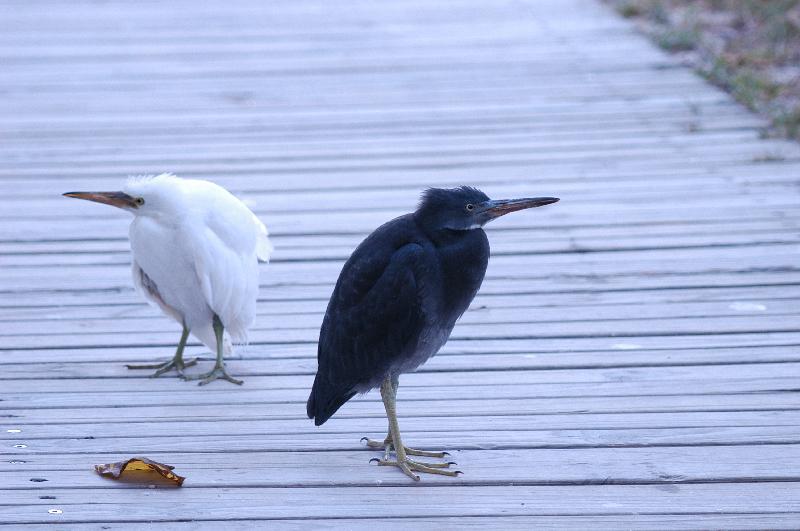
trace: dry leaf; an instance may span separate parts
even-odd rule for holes
[[[185,478],[172,472],[175,466],[165,465],[143,457],[136,457],[128,460],[109,464],[95,465],[95,469],[100,476],[116,479],[126,479],[140,482],[150,476],[154,472],[178,486],[183,484]],[[124,472],[126,477],[122,478]]]

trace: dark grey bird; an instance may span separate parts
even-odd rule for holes
[[[447,453],[416,450],[403,446],[396,416],[395,402],[400,374],[414,370],[438,352],[448,339],[456,322],[468,307],[482,284],[491,250],[483,226],[492,220],[511,212],[554,203],[558,198],[544,197],[493,201],[477,188],[465,187],[450,189],[426,189],[416,211],[399,217],[379,227],[358,246],[344,265],[328,305],[321,329],[318,346],[318,370],[307,404],[307,414],[318,426],[324,423],[346,402],[355,395],[379,387],[389,423],[389,432],[384,441],[366,440],[369,447],[386,449],[380,465],[397,467],[414,480],[420,480],[414,471],[454,476],[458,472],[447,469],[452,462],[422,462],[409,459],[408,455],[441,458]],[[397,459],[389,459],[393,448]]]

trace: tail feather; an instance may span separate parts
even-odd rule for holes
[[[307,404],[307,414],[309,418],[314,419],[315,426],[320,426],[330,418],[339,408],[357,393],[354,391],[346,390],[340,387],[331,385],[323,380],[318,373],[315,379]]]

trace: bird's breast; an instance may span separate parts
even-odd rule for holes
[[[452,325],[466,310],[478,291],[483,281],[488,264],[489,248],[485,233],[481,230],[468,231],[463,239],[444,249],[440,254],[442,294],[442,306],[441,315],[447,316],[446,323]]]
[[[157,290],[164,302],[185,317],[199,311],[204,313],[207,308],[195,269],[189,244],[177,228],[153,218],[145,217],[136,217],[129,231],[133,259],[153,284],[152,288]]]

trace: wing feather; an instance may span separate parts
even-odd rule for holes
[[[376,386],[397,362],[416,345],[426,321],[425,306],[423,302],[424,283],[419,267],[425,254],[424,248],[414,242],[403,246],[387,257],[387,253],[364,251],[355,253],[342,272],[329,304],[321,329],[318,347],[318,372],[308,404],[308,413],[318,425],[324,422],[345,402],[357,392]]]
[[[193,261],[195,270],[205,300],[214,313],[218,315],[236,343],[246,342],[247,331],[255,316],[255,306],[258,288],[258,266],[254,248],[248,253],[238,252],[221,239],[209,226],[201,233],[193,236]]]
[[[210,308],[219,316],[235,342],[241,343],[246,342],[248,329],[254,320],[256,300],[258,292],[258,261],[263,258],[268,259],[270,249],[266,228],[242,202],[223,189],[217,187],[220,192],[213,195],[196,226],[203,226],[203,231],[194,231],[186,236],[191,239],[195,271],[200,283],[204,297]]]
[[[266,227],[253,213],[253,218],[257,228],[256,255],[259,261],[264,263],[268,263],[273,249],[268,237],[268,232]]]
[[[132,277],[135,289],[151,304],[161,309],[167,315],[171,317],[180,323],[183,323],[183,317],[177,310],[166,303],[161,295],[155,282],[148,276],[135,259],[132,262]]]

